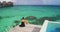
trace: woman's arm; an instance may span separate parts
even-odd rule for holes
[[[29,24],[27,20],[24,22],[27,24]]]

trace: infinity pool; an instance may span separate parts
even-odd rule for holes
[[[46,32],[60,32],[60,23],[48,23],[48,24]]]

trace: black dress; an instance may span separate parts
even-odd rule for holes
[[[25,27],[24,21],[23,23],[22,21],[20,26],[19,24],[19,27]]]

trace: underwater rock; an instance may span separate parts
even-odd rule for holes
[[[2,19],[1,15],[0,18],[1,19]]]
[[[57,15],[56,18],[58,20],[60,20],[60,15]]]
[[[41,19],[37,19],[35,23],[40,23],[42,25],[44,23],[44,19],[40,18]]]
[[[56,15],[56,17],[60,17],[60,15]]]
[[[0,19],[4,18],[8,18],[13,17],[15,16],[0,16]]]
[[[42,17],[38,19],[36,19],[36,24],[37,22],[43,24],[45,20],[53,21],[60,20],[60,16],[55,16],[57,17]]]
[[[37,18],[35,23],[40,23],[42,25],[43,24],[45,20],[54,21],[56,21],[56,17],[42,17],[38,19]]]
[[[15,20],[14,23],[19,23],[21,21]]]
[[[56,21],[56,17],[43,17],[44,20],[55,21]]]
[[[16,25],[13,25],[13,29],[15,26]]]
[[[42,17],[38,19],[36,17],[32,16],[29,16],[24,19],[31,20],[36,20],[31,24],[38,24],[38,26],[40,22],[41,26],[43,24],[45,20],[54,21],[58,20],[59,19],[60,19],[59,17],[52,17],[54,16],[48,17]]]
[[[10,18],[10,16],[6,16],[3,18]]]
[[[56,21],[58,19],[55,17],[41,17],[41,18],[37,20],[42,21],[47,20],[52,21]]]
[[[17,20],[16,20],[13,22],[17,25],[21,22]]]
[[[38,19],[34,16],[29,16],[24,19],[30,20],[33,20]]]

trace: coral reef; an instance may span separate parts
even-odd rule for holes
[[[33,20],[38,19],[34,16],[28,16],[24,19],[31,20]]]

